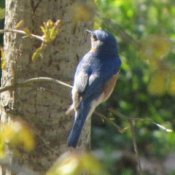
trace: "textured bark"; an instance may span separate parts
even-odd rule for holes
[[[44,51],[42,57],[33,63],[31,59],[32,54],[36,48],[40,45],[40,41],[28,38],[22,38],[21,35],[13,33],[6,33],[4,39],[4,43],[6,67],[3,71],[2,80],[2,86],[8,85],[30,78],[40,76],[44,76],[56,78],[66,82],[71,82],[78,60],[88,49],[90,47],[88,37],[84,31],[87,28],[91,28],[92,23],[75,23],[72,18],[72,12],[70,7],[77,1],[75,0],[27,0],[22,1],[12,0],[6,0],[5,28],[14,28],[17,23],[21,20],[24,20],[26,26],[35,34],[40,34],[40,25],[49,19],[55,20],[57,19],[61,19],[63,23],[62,30],[54,43],[50,44]],[[10,118],[15,118],[20,117],[28,122],[32,126],[37,138],[37,149],[31,154],[22,154],[21,163],[24,163],[33,169],[39,172],[45,172],[61,153],[67,150],[66,142],[67,136],[73,122],[73,118],[65,115],[65,111],[68,107],[70,103],[70,90],[66,87],[60,86],[53,84],[40,84],[40,86],[30,87],[17,89],[14,91],[1,93],[1,121],[6,122]],[[90,120],[86,126],[81,138],[80,145],[83,148],[87,147],[90,142]]]

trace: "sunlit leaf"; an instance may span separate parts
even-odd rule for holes
[[[41,48],[43,47],[40,47],[36,49],[32,55],[32,61],[36,61],[41,55],[43,49]]]
[[[27,28],[25,28],[23,29],[26,35],[26,36],[30,37],[31,35],[31,33],[29,29]]]
[[[4,19],[5,17],[5,9],[4,8],[0,8],[0,19]]]
[[[79,172],[79,167],[80,161],[77,155],[76,154],[67,152],[68,153],[66,153],[61,156],[60,157],[50,169],[47,173],[47,175],[74,175],[74,174]]]
[[[105,174],[105,172],[102,167],[99,161],[94,157],[90,154],[87,153],[83,155],[81,159],[82,168],[83,166],[85,170],[88,170],[86,171],[90,173],[88,174],[97,175]],[[82,169],[83,171],[83,168]]]
[[[0,52],[1,50],[1,68],[2,70],[6,68],[5,57],[3,48],[1,48]]]
[[[19,134],[19,141],[21,141],[25,150],[28,151],[32,151],[34,149],[35,145],[34,137],[32,131],[31,133],[31,129],[27,128],[29,127],[23,126],[22,133]]]
[[[5,154],[5,144],[6,144],[3,139],[2,134],[0,131],[0,158],[4,158]]]
[[[91,155],[92,154],[81,152],[77,152],[71,151],[73,152],[67,152],[61,156],[60,157],[50,169],[47,173],[47,175],[76,175],[84,173],[87,173],[93,175],[107,175],[107,174],[102,167],[98,160]]]
[[[168,86],[168,93],[172,95],[175,95],[175,71],[171,71],[170,74]]]
[[[38,59],[42,55],[42,51],[46,48],[47,44],[51,43],[52,42],[56,39],[57,35],[59,34],[61,25],[62,25],[60,20],[58,20],[55,22],[51,21],[53,20],[48,20],[48,21],[43,23],[43,24],[40,28],[43,34],[43,37],[44,41],[41,45],[41,46],[37,48],[34,52],[32,56],[32,61],[34,61]]]
[[[156,71],[152,74],[151,79],[148,86],[148,90],[151,94],[158,95],[162,95],[166,92],[167,80],[167,76],[168,72],[165,70],[158,70]]]
[[[36,61],[38,58],[42,56],[43,49],[44,50],[47,46],[47,44],[43,43],[42,43],[40,47],[39,47],[33,52],[32,57],[32,61]]]
[[[18,29],[24,26],[24,22],[25,21],[21,20],[16,24],[15,28]]]
[[[32,133],[30,128],[25,123],[21,121],[15,120],[16,121],[11,121],[5,124],[3,124],[1,125],[0,136],[2,144],[3,146],[3,143],[7,144],[11,147],[12,146],[13,148],[18,147],[23,147],[24,150],[28,151],[32,151],[34,149],[35,145],[34,137],[33,133]]]
[[[114,0],[113,3],[115,5],[119,7],[124,3],[126,2],[123,0]]]
[[[154,36],[150,36],[142,39],[141,42],[141,46],[140,57],[144,59],[149,60],[150,62],[155,60],[157,59],[161,59],[165,58],[165,57],[170,51],[171,47],[171,43],[169,39],[165,37],[156,35],[152,35]]]
[[[151,21],[149,22],[156,25],[158,22],[158,14],[159,16],[158,12],[159,14],[158,9],[156,6],[151,6],[148,10],[148,19]]]
[[[43,31],[43,36],[45,44],[46,43],[50,43],[54,41],[58,34],[60,30],[61,25],[61,21],[59,20],[58,20],[55,22],[51,21],[53,20],[48,20],[46,23],[45,21],[41,27],[40,26],[42,33]]]

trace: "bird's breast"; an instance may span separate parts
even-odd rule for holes
[[[105,101],[109,98],[113,91],[117,80],[119,75],[119,73],[118,73],[114,75],[113,75],[111,79],[108,80],[105,84],[102,96],[103,96],[103,101]]]

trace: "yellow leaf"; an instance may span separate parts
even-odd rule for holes
[[[157,59],[164,59],[166,55],[170,52],[171,47],[171,43],[169,39],[167,37],[155,35],[153,35],[142,39],[140,42],[141,45],[140,50],[140,57],[147,60],[151,61]]]
[[[45,27],[44,26],[40,26],[41,31],[44,33],[45,33]]]
[[[4,158],[5,154],[5,143],[2,137],[2,134],[0,132],[0,158]]]
[[[47,173],[47,175],[70,175],[79,174],[78,171],[80,165],[80,161],[78,156],[76,154],[69,152],[66,153],[61,156],[60,157],[54,164]]]
[[[25,28],[24,31],[29,38],[31,35],[31,33],[29,29],[27,28]]]
[[[1,47],[1,68],[3,71],[6,67],[5,58],[4,51]]]
[[[23,146],[26,151],[32,151],[34,149],[35,145],[34,137],[32,132],[31,131],[29,127],[24,125],[22,129],[22,133],[19,134],[19,140],[22,144]]]
[[[40,46],[40,47],[36,49],[34,53],[32,55],[32,61],[36,61],[41,55],[42,51],[42,46]]]
[[[99,162],[95,157],[90,154],[85,152],[81,152],[71,151],[72,152],[67,152],[60,156],[60,157],[54,164],[47,173],[47,175],[75,175],[82,174],[82,171],[85,175],[86,173],[84,172],[88,172],[88,174],[107,174],[103,172],[105,171],[104,170]]]
[[[22,146],[24,150],[28,151],[32,151],[34,149],[35,145],[34,136],[29,127],[25,123],[21,121],[15,120],[16,121],[11,121],[7,123],[2,125],[1,128],[0,133],[2,144],[3,146],[3,143],[13,147],[13,148],[17,147]],[[1,149],[0,151],[2,152]]]
[[[5,17],[5,9],[4,8],[0,8],[0,20],[4,19]]]
[[[168,93],[171,95],[175,95],[175,71],[171,71],[170,74],[168,88]]]
[[[24,26],[24,22],[25,21],[21,20],[16,24],[15,28],[18,29]]]
[[[44,42],[48,44],[49,43],[53,42],[57,36],[59,32],[59,28],[61,27],[61,22],[62,21],[58,20],[55,22],[54,22],[50,20],[46,21],[48,22],[44,22],[42,26],[40,27],[42,32],[43,32],[43,34]]]
[[[169,73],[165,70],[157,70],[151,75],[151,79],[148,86],[148,90],[151,94],[158,95],[162,95],[166,92],[167,82],[167,73]]]

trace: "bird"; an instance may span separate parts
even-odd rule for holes
[[[103,30],[85,30],[90,34],[91,42],[91,47],[89,51],[83,56],[78,65],[76,69],[74,77],[74,81],[72,91],[72,105],[68,111],[74,110],[75,115],[73,125],[68,137],[67,143],[69,147],[76,148],[84,125],[87,118],[91,117],[92,114],[97,106],[108,99],[113,91],[118,77],[121,65],[121,60],[118,53],[118,45],[114,35],[107,31]]]

